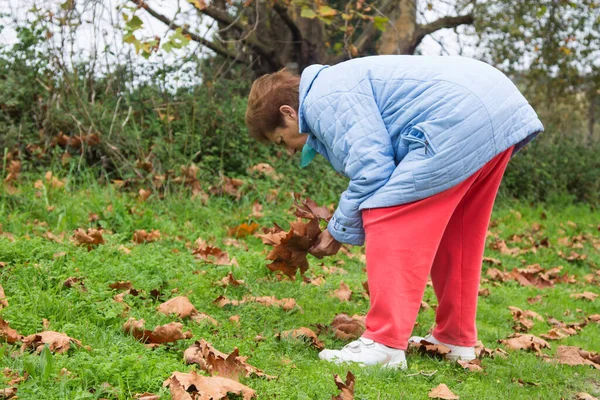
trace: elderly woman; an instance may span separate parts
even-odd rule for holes
[[[334,66],[311,65],[299,77],[285,70],[263,76],[255,81],[249,95],[246,122],[250,135],[262,142],[271,142],[285,147],[290,154],[302,150],[301,165],[307,166],[317,153],[326,158],[336,171],[350,179],[348,188],[342,194],[333,217],[310,253],[318,257],[335,254],[343,243],[354,245],[366,244],[366,264],[371,306],[366,316],[366,329],[361,337],[338,350],[325,349],[318,355],[322,359],[337,362],[352,361],[367,365],[379,364],[390,367],[406,368],[405,350],[408,342],[423,339],[411,336],[429,274],[438,300],[435,328],[424,340],[449,346],[449,359],[473,359],[477,339],[476,314],[480,276],[487,229],[496,195],[507,164],[512,156],[542,131],[543,127],[535,112],[513,83],[500,71],[482,62],[463,57],[375,56],[347,61]]]

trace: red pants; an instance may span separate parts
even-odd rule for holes
[[[512,153],[512,147],[491,160],[478,171],[463,182],[443,192],[418,201],[397,206],[363,210],[362,215],[366,238],[366,262],[371,305],[366,317],[366,330],[362,336],[393,348],[406,349],[420,306],[429,273],[438,302],[436,313],[436,324],[433,334],[435,338],[445,343],[462,346],[475,346],[477,340],[476,315],[480,277],[487,230],[493,206],[504,171]]]

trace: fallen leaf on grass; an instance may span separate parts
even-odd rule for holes
[[[515,256],[521,253],[521,249],[517,247],[515,248],[509,248],[504,240],[497,240],[493,242],[492,242],[490,246],[493,249],[498,251],[503,255],[509,255],[514,257]]]
[[[207,320],[214,325],[218,325],[218,322],[213,318],[207,314],[198,312],[197,310],[187,297],[183,296],[178,296],[163,303],[158,307],[158,311],[166,315],[176,314],[179,318],[190,318],[196,322]]]
[[[131,317],[123,326],[123,330],[128,333],[130,333],[138,340],[144,343],[153,344],[162,344],[184,339],[188,339],[192,337],[191,331],[182,332],[183,324],[175,322],[160,326],[158,326],[152,331],[144,329],[145,320],[141,319],[138,321]]]
[[[281,179],[280,175],[276,173],[276,171],[274,167],[267,163],[259,163],[255,165],[248,168],[247,171],[249,173],[253,173],[251,172],[262,174],[275,180]]]
[[[39,333],[27,336],[22,339],[22,343],[21,352],[28,348],[32,348],[41,353],[46,343],[51,351],[61,354],[67,352],[72,344],[76,344],[77,346],[82,347],[82,343],[80,341],[70,337],[63,333],[52,331],[44,331]]]
[[[97,246],[105,243],[102,234],[103,231],[100,229],[88,228],[87,232],[80,228],[78,228],[72,237],[73,242],[78,246],[87,246],[88,251]]]
[[[132,283],[129,281],[119,281],[108,285],[111,288],[117,290],[127,290],[132,289]]]
[[[559,340],[577,334],[577,330],[573,328],[565,327],[559,327],[557,328],[552,328],[549,332],[545,334],[541,334],[540,337],[541,337],[548,340]]]
[[[161,233],[157,230],[148,231],[141,229],[143,230],[138,230],[134,231],[133,238],[133,242],[137,244],[140,244],[154,242],[160,239],[161,237]]]
[[[485,262],[489,263],[493,265],[500,265],[502,264],[501,260],[495,259],[496,258],[487,257],[483,257],[483,262]]]
[[[583,392],[580,392],[576,394],[575,400],[598,400],[597,398],[587,393]]]
[[[256,392],[250,388],[234,380],[222,377],[206,377],[198,374],[193,371],[189,373],[174,372],[163,384],[164,387],[169,387],[171,394],[173,400],[217,400],[228,399],[229,394],[241,395],[244,400],[250,400],[256,396]]]
[[[330,326],[333,330],[336,337],[343,340],[351,340],[358,339],[362,334],[365,330],[365,317],[357,315],[356,314],[351,317],[344,313],[341,313],[335,316]]]
[[[501,357],[505,357],[509,354],[507,352],[499,348],[497,348],[493,350],[485,347],[482,342],[481,340],[478,340],[475,347],[475,353],[477,358],[489,357],[494,358],[498,356]]]
[[[443,358],[450,352],[450,348],[446,346],[439,344],[434,344],[425,340],[421,340],[418,342],[410,342],[409,347],[413,348],[419,351],[419,352]]]
[[[301,340],[304,341],[308,340],[312,346],[319,350],[324,349],[324,343],[319,340],[315,332],[311,329],[304,327],[299,328],[291,330],[284,331],[275,335],[276,339],[283,339],[281,338]]]
[[[87,290],[84,283],[83,278],[73,277],[69,277],[68,279],[64,281],[63,286],[68,288],[72,288],[73,286],[78,285],[80,286],[82,291],[87,291]]]
[[[146,392],[145,393],[139,394],[135,394],[134,397],[135,399],[142,400],[159,400],[161,396]]]
[[[512,279],[512,276],[507,272],[498,270],[497,268],[488,268],[486,272],[486,274],[489,278],[490,280],[504,282],[508,281]]]
[[[596,323],[600,323],[600,314],[593,314],[588,316],[589,320]]]
[[[584,291],[586,292],[575,294],[571,294],[570,297],[572,298],[579,299],[583,299],[591,301],[594,301],[599,295],[595,293]]]
[[[9,388],[0,389],[0,399],[9,399],[16,398],[17,390],[18,390],[17,387],[7,387]]]
[[[216,247],[207,245],[200,237],[195,243],[196,247],[192,252],[192,256],[193,254],[196,258],[212,264],[219,265],[237,265],[237,262],[235,258],[230,259],[228,253]]]
[[[483,371],[483,369],[481,366],[481,360],[479,359],[475,359],[473,360],[457,360],[458,364],[460,364],[464,369],[468,369],[470,371],[474,371],[478,372],[479,371]]]
[[[221,308],[227,305],[231,305],[235,306],[249,302],[256,302],[268,306],[280,306],[286,311],[293,309],[297,305],[295,300],[291,298],[284,298],[279,300],[274,296],[265,296],[257,297],[249,296],[245,297],[241,300],[228,299],[224,296],[220,296],[212,302]]]
[[[3,288],[1,284],[0,287],[0,309],[1,309],[8,306],[9,305]]]
[[[341,301],[349,301],[351,297],[352,293],[352,292],[347,284],[342,281],[341,280],[340,286],[338,289],[334,290],[333,295],[333,296],[338,298]]]
[[[448,387],[448,386],[442,383],[438,387],[434,388],[428,393],[428,397],[431,398],[435,399],[454,400],[461,398],[460,397],[452,392]]]
[[[535,319],[541,321],[545,320],[537,313],[533,311],[529,310],[521,310],[520,308],[512,306],[508,306],[508,307],[512,314],[513,319],[515,322],[513,329],[518,332],[526,332],[532,328],[534,324],[531,320]]]
[[[323,275],[319,275],[316,277],[312,278],[305,276],[304,275],[303,282],[304,283],[308,283],[317,286],[321,286],[325,281],[325,279]]]
[[[251,235],[259,228],[259,224],[255,222],[250,223],[252,224],[243,223],[235,227],[228,228],[228,236],[238,238],[242,238]]]
[[[480,288],[478,292],[478,296],[484,297],[488,297],[490,295],[490,291],[489,288]]]
[[[213,195],[228,195],[233,197],[237,200],[241,199],[241,194],[240,189],[244,182],[243,180],[234,178],[223,177],[219,185],[210,187],[209,190]]]
[[[538,355],[542,355],[541,349],[546,348],[550,348],[550,345],[544,340],[533,335],[529,334],[524,334],[516,333],[511,335],[507,338],[498,340],[498,342],[504,344],[509,348],[515,350],[530,350],[534,351]]]
[[[338,374],[334,374],[334,380],[337,387],[341,392],[339,395],[332,397],[332,400],[353,400],[354,396],[355,376],[349,370],[346,376],[345,383]]]
[[[581,365],[589,365],[597,369],[600,369],[600,353],[589,352],[575,346],[558,346],[556,354],[553,358],[547,358],[546,362],[555,362],[572,366]]]
[[[140,202],[144,202],[149,198],[153,191],[144,189],[139,189],[138,194],[138,199]]]
[[[4,180],[4,182],[10,183],[18,180],[21,170],[21,162],[17,160],[11,160],[9,165],[7,167],[8,174]]]
[[[217,282],[218,285],[225,287],[230,285],[235,286],[239,286],[245,284],[244,280],[238,280],[234,278],[233,274],[230,271],[224,278]]]
[[[538,303],[542,301],[542,296],[540,295],[536,295],[535,297],[531,297],[527,298],[527,302],[530,304],[533,304]]]
[[[246,361],[248,357],[239,356],[239,351],[237,347],[228,355],[217,350],[210,344],[203,339],[196,341],[194,345],[185,350],[184,355],[184,359],[187,364],[196,364],[203,370],[210,374],[232,379],[237,381],[242,377],[248,377],[253,376],[264,377],[268,379],[274,379],[277,377],[268,375],[259,369],[247,363]]]
[[[9,343],[14,343],[21,340],[22,336],[14,329],[10,328],[9,323],[4,320],[0,316],[0,340],[5,341]]]

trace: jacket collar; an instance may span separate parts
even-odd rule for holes
[[[299,125],[299,129],[300,133],[309,133],[311,132],[305,120],[303,106],[304,101],[311,87],[313,82],[316,78],[320,72],[322,70],[329,67],[326,65],[314,64],[304,69],[301,75],[301,79],[299,89],[299,108],[298,113]]]

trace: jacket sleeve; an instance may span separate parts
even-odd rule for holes
[[[370,81],[365,79],[350,90],[330,93],[313,102],[307,115],[312,121],[318,121],[315,132],[334,154],[340,152],[345,153],[343,164],[344,173],[350,178],[349,186],[342,194],[336,210],[328,225],[328,230],[337,241],[354,245],[363,245],[365,237],[359,205],[388,181],[396,166],[390,137],[374,98]]]

